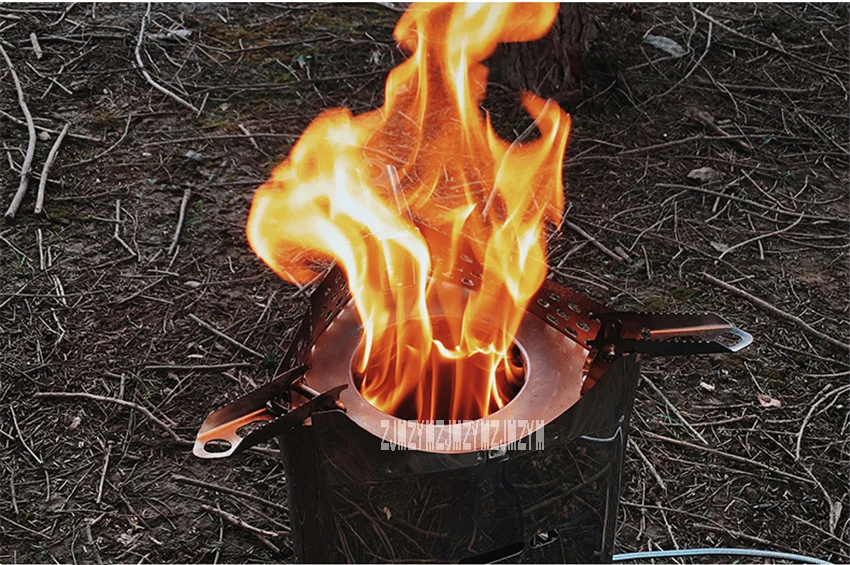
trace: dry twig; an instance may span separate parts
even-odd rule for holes
[[[746,299],[761,309],[772,313],[796,325],[811,336],[816,337],[846,352],[850,352],[850,344],[841,341],[814,328],[798,317],[781,310],[763,300],[748,293],[712,276],[707,273],[702,273],[705,280],[733,294]]]
[[[725,255],[726,255],[735,249],[739,248],[754,242],[759,242],[763,239],[789,231],[798,225],[803,220],[803,213],[793,223],[785,227],[775,231],[757,236],[738,243],[728,248],[720,254],[717,260],[719,261],[723,259]]]
[[[18,101],[26,119],[28,131],[28,145],[24,160],[21,168],[20,183],[11,203],[5,214],[7,218],[14,218],[26,192],[28,187],[30,171],[35,149],[36,141],[36,137],[35,128],[32,116],[27,106],[20,81],[11,61],[1,44],[0,47],[0,53],[8,66],[18,97]]]
[[[99,143],[103,140],[82,134],[73,133],[69,133],[67,137],[84,141]],[[17,118],[1,110],[0,111],[0,115],[18,126],[28,127],[28,124],[24,121]],[[57,135],[61,132],[59,131],[35,124],[35,129],[40,132],[45,132],[52,135]]]
[[[819,221],[835,222],[847,225],[849,219],[831,216],[821,216],[806,214],[801,214],[795,211],[782,208],[775,208],[750,200],[730,194],[701,187],[667,183],[658,183],[654,186],[662,188],[682,189],[715,196],[734,201],[782,215],[797,217]]]
[[[596,247],[617,262],[623,262],[624,258],[611,250],[600,242],[594,237],[581,228],[570,221],[565,219],[563,224],[586,239]]]
[[[14,409],[14,407],[11,403],[9,406],[15,430],[21,443],[29,454],[35,459],[38,464],[43,464],[43,460],[31,449],[24,439],[24,437],[20,430]]]
[[[152,4],[148,3],[147,9],[142,19],[135,51],[135,59],[139,69],[149,84],[159,91],[192,111],[196,114],[200,114],[200,110],[193,105],[159,84],[152,78],[145,68],[141,55],[141,49],[143,41],[146,22],[150,14]]]
[[[255,535],[260,541],[275,553],[280,553],[280,549],[269,540],[268,537],[278,537],[278,533],[261,529],[251,525],[240,518],[232,514],[205,504],[201,504],[201,508],[206,511],[216,515],[231,523],[248,531]]]
[[[268,506],[284,513],[288,513],[289,509],[285,506],[276,503],[266,499],[252,494],[227,487],[176,474],[171,477],[174,481],[178,482],[229,494],[239,498],[250,500]]]
[[[650,471],[657,483],[666,494],[667,490],[667,486],[661,477],[654,465],[649,460],[640,448],[634,441],[632,438],[629,438],[628,443],[635,451]]]
[[[116,148],[126,137],[133,117],[132,112],[128,117],[124,130],[120,138],[113,144],[105,150],[90,158],[65,165],[61,168],[69,168],[74,167],[92,162],[104,156]]]
[[[769,50],[777,52],[792,59],[823,72],[835,75],[837,73],[836,69],[831,69],[811,62],[803,57],[794,54],[774,45],[769,44],[752,37],[748,36],[729,27],[720,22],[706,13],[692,6],[691,9],[711,23],[715,24],[719,27],[733,34],[756,44]]]
[[[29,37],[32,47],[37,59],[41,60],[43,56],[43,52],[40,46],[37,36],[35,32],[31,32]]]
[[[128,407],[139,412],[149,419],[167,433],[172,440],[181,445],[193,445],[193,442],[180,438],[172,428],[165,422],[157,417],[146,408],[136,403],[114,398],[79,392],[38,392],[33,396],[47,398],[83,398],[97,401],[114,403],[123,406]]]
[[[797,434],[795,449],[795,460],[799,460],[801,457],[801,447],[804,431],[817,407],[828,399],[834,396],[850,391],[850,384],[848,384],[833,390],[825,394],[811,406]]]
[[[705,445],[709,445],[708,441],[687,421],[681,413],[658,387],[645,375],[641,375],[641,377],[653,390],[658,396],[660,396],[666,405],[692,435],[700,440]]]
[[[809,479],[788,473],[757,461],[725,452],[711,448],[683,441],[642,430],[640,433],[645,436],[672,444],[697,450],[742,463],[746,463],[786,478],[809,484],[815,484]]]
[[[711,46],[713,25],[711,21],[709,21],[706,44],[703,53],[696,62],[686,74],[684,77],[683,77],[667,90],[659,94],[647,98],[641,105],[642,106],[647,104],[652,101],[666,96],[677,88],[692,75],[695,70],[699,67],[706,56]]]
[[[97,492],[96,503],[99,504],[102,499],[103,488],[105,481],[109,463],[111,452],[111,444],[106,447],[105,457]]]
[[[234,362],[232,363],[228,363],[204,365],[148,365],[143,368],[146,370],[158,370],[181,371],[206,371],[221,370],[230,368],[245,367],[253,367],[254,363],[240,362]]]
[[[744,140],[733,136],[718,126],[711,115],[706,112],[699,110],[695,110],[690,113],[694,119],[720,136],[727,137],[745,151],[752,152],[753,150],[752,146]]]
[[[34,209],[34,214],[40,214],[42,211],[45,191],[49,173],[59,151],[61,145],[70,128],[71,124],[66,123],[51,149],[43,167],[37,194],[36,203]]]
[[[189,314],[188,317],[206,329],[241,349],[251,354],[260,358],[266,357],[261,353],[256,351],[236,340],[228,336],[208,323],[202,320],[193,314]]]
[[[191,189],[185,189],[179,211],[179,215],[172,242],[168,250],[168,254],[171,255],[177,246],[184,222],[186,209],[192,193]]]
[[[121,204],[120,199],[116,199],[115,210],[115,224],[113,234],[113,239],[117,241],[125,250],[127,250],[131,257],[136,257],[137,255],[135,251],[121,238],[120,234],[121,212]]]

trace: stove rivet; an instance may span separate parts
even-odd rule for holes
[[[612,344],[607,344],[603,349],[603,353],[605,360],[609,362],[613,362],[616,357],[616,347]]]

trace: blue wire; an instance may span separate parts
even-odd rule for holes
[[[645,559],[686,557],[706,555],[733,555],[751,557],[761,557],[788,560],[819,565],[831,565],[831,563],[817,558],[791,553],[751,549],[729,548],[697,548],[689,549],[656,551],[616,554],[611,559],[616,562]]]

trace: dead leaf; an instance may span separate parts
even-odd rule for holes
[[[722,174],[718,171],[710,167],[702,167],[690,171],[687,176],[688,179],[696,180],[702,183],[708,183],[716,181],[722,178]]]
[[[135,544],[138,539],[142,534],[132,534],[128,532],[124,532],[118,535],[117,540],[121,545],[125,546],[129,546]]]
[[[830,534],[834,534],[836,528],[842,512],[843,507],[842,502],[838,501],[834,501],[830,506],[829,527]]]
[[[382,508],[382,510],[388,520],[391,519],[392,515],[392,514],[389,508],[385,506],[385,507]]]
[[[687,50],[685,49],[675,41],[664,36],[650,35],[646,35],[643,39],[644,42],[669,54],[674,57],[681,57],[687,54]]]
[[[81,424],[82,420],[81,416],[77,415],[78,416],[75,416],[72,422],[69,427],[72,430],[76,430],[79,426]]]
[[[711,384],[704,382],[701,381],[699,384],[700,387],[709,392],[714,392],[715,390],[715,386]]]
[[[719,252],[724,252],[728,250],[729,246],[723,243],[719,242],[711,241],[709,243],[713,249],[714,249]]]
[[[781,401],[773,398],[769,396],[758,393],[757,395],[760,405],[765,408],[772,407],[780,408],[782,405]]]

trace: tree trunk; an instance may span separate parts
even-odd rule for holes
[[[506,87],[512,91],[527,90],[539,96],[558,100],[577,87],[581,71],[582,54],[587,51],[592,41],[598,36],[599,30],[585,4],[561,3],[555,22],[547,35],[535,42],[501,44],[486,63],[490,68],[490,81]]]

